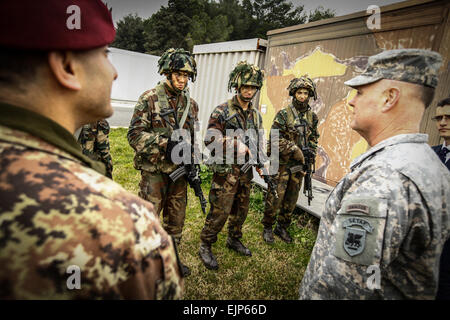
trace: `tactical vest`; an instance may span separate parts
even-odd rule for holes
[[[163,82],[159,82],[155,88],[155,92],[158,98],[153,105],[153,109],[148,111],[155,116],[151,121],[159,121],[164,127],[152,127],[152,130],[162,136],[169,137],[172,135],[173,130],[170,124],[167,124],[165,120],[160,115],[161,111],[173,109],[172,108],[169,103]],[[179,166],[166,159],[161,159],[164,155],[163,150],[155,150],[155,152],[159,152],[158,160],[153,162],[146,160],[140,159],[138,167],[149,172],[160,172],[168,174],[172,173]],[[189,90],[185,90],[184,95],[186,99],[186,105],[185,112],[183,112],[182,118],[179,122],[180,128],[183,120],[183,126],[188,113],[190,112],[190,99]],[[191,113],[191,120],[189,124],[189,130],[193,133],[194,127],[194,118]],[[181,106],[181,101],[180,99],[177,109]],[[175,109],[175,113],[178,121],[178,113]],[[168,116],[173,117],[174,115]]]
[[[254,108],[249,109],[253,112],[252,117],[251,116],[252,121],[248,120],[250,113],[248,113],[246,122],[242,124],[242,120],[240,117],[236,108],[233,104],[233,100],[229,99],[227,102],[227,106],[224,110],[224,120],[229,119],[238,113],[238,116],[233,118],[226,123],[225,124],[225,132],[222,133],[226,136],[226,129],[241,129],[245,131],[249,129],[254,129],[258,134],[261,124],[261,116],[259,111]],[[224,148],[223,153],[223,164],[214,164],[210,165],[211,170],[221,174],[225,174],[233,172],[233,164],[226,164],[226,154]],[[255,144],[259,145],[258,140]],[[239,122],[237,118],[237,117],[239,117]]]
[[[309,108],[304,112],[298,112],[293,105],[294,104],[290,104],[287,109],[287,122],[289,126],[291,125],[294,127],[300,125],[300,119],[301,119],[305,120],[307,125],[306,128],[306,141],[308,142],[311,134],[311,130],[313,122],[313,111]],[[303,145],[303,140],[299,133],[299,135],[296,142],[297,146],[302,147]],[[297,115],[295,114],[297,111]]]
[[[160,114],[161,110],[169,110],[171,107],[168,101],[163,82],[159,82],[155,89],[156,93],[158,97],[158,103],[155,104],[155,108],[154,112]],[[181,103],[181,99],[175,111],[175,114],[179,123],[179,128],[183,128],[185,122],[188,114],[190,110],[190,93],[187,87],[183,92],[183,95],[186,100],[185,102],[186,104],[185,110],[182,115],[181,119],[178,119],[178,113],[177,111]],[[192,126],[192,123],[189,125]],[[167,128],[167,123],[166,126]],[[169,126],[171,129],[170,125]]]

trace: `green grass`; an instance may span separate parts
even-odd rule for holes
[[[201,210],[200,205],[191,188],[188,188],[188,202],[182,242],[179,248],[181,260],[191,268],[191,275],[185,279],[185,290],[184,299],[193,300],[221,300],[240,299],[251,300],[256,299],[289,300],[298,298],[298,288],[306,268],[316,238],[318,226],[318,219],[307,214],[296,212],[289,230],[294,240],[292,244],[286,244],[275,236],[275,243],[271,245],[266,244],[262,239],[262,226],[261,222],[264,206],[264,197],[261,189],[255,184],[252,188],[249,213],[243,227],[243,242],[252,252],[252,257],[244,257],[226,248],[227,226],[218,234],[218,241],[211,247],[219,263],[219,270],[213,271],[206,269],[198,257],[198,250],[200,243],[199,235],[206,219]],[[133,193],[137,194],[139,187],[140,173],[133,168],[133,160],[134,152],[128,144],[126,137],[127,130],[123,128],[111,129],[110,137],[111,151],[114,167],[113,176],[114,180]],[[201,175],[203,181],[202,188],[207,200],[209,193],[211,174],[203,165]]]

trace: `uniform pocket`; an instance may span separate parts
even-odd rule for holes
[[[386,224],[387,210],[387,199],[379,198],[368,196],[354,196],[344,200],[335,220],[335,231],[336,237],[333,252],[334,256],[349,262],[364,265],[379,265],[382,257],[384,234]]]

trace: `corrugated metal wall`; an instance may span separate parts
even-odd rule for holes
[[[116,48],[110,47],[110,58],[118,73],[118,77],[113,83],[111,98],[115,100],[129,101],[135,103],[143,92],[151,88],[155,87],[158,82],[165,77],[158,75],[158,61],[160,57]]]
[[[429,134],[429,144],[436,145],[439,139],[438,133],[432,120],[437,102],[449,95],[450,90],[449,61],[450,37],[448,12],[450,5],[449,1],[414,0],[399,3],[381,8],[381,30],[369,30],[366,23],[369,14],[362,12],[354,14],[268,32],[268,46],[265,65],[266,75],[265,83],[261,91],[260,106],[266,129],[270,127],[276,113],[291,101],[286,89],[291,79],[306,74],[313,78],[317,85],[318,93],[318,101],[312,101],[312,108],[318,115],[320,136],[315,178],[330,185],[335,185],[347,172],[352,160],[367,150],[368,144],[348,126],[351,120],[351,110],[347,103],[354,93],[352,89],[344,85],[344,82],[362,72],[365,68],[368,57],[384,50],[402,48],[414,48],[431,49],[439,52],[444,58],[444,63],[440,73],[440,81],[432,106],[426,111],[421,127],[421,131]]]
[[[265,55],[266,41],[262,39],[250,39],[194,46],[193,52],[197,65],[197,71],[198,73],[196,81],[190,85],[190,90],[191,96],[199,105],[199,119],[202,125],[201,132],[202,136],[204,136],[207,124],[212,110],[217,106],[233,96],[233,93],[228,92],[227,86],[229,74],[240,60],[246,60],[250,63],[255,64],[262,68],[264,67]],[[259,97],[255,97],[254,102],[257,106]]]

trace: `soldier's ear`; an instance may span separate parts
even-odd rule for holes
[[[387,112],[389,111],[396,106],[400,98],[401,94],[401,90],[397,87],[393,86],[394,87],[388,87],[383,93],[383,104],[381,110],[383,112]]]
[[[68,89],[77,91],[82,88],[80,80],[80,69],[78,65],[77,60],[72,52],[68,51],[51,51],[48,55],[48,59],[49,67],[57,83],[61,86]]]

